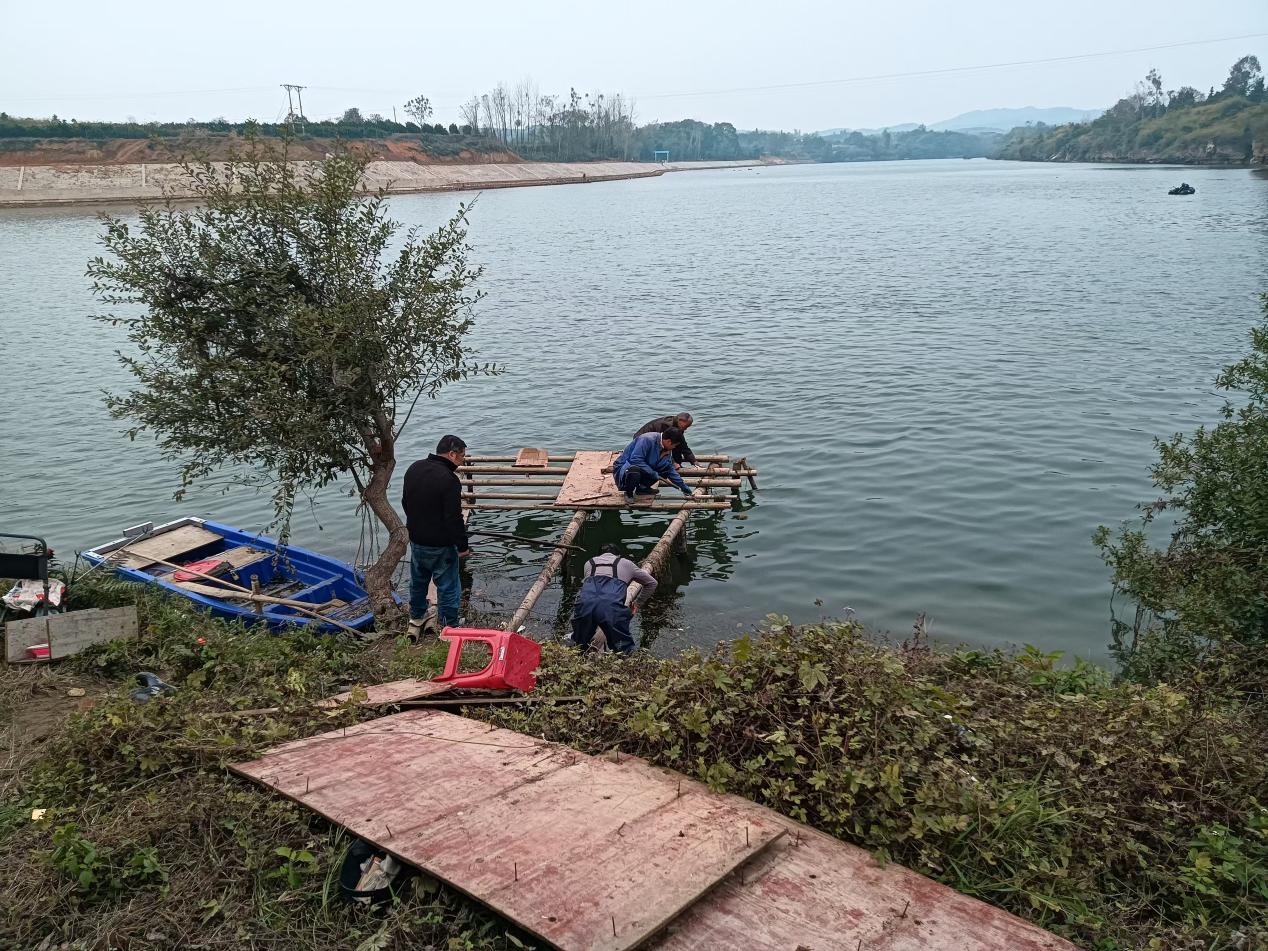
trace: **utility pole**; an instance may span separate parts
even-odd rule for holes
[[[287,122],[293,132],[295,122],[298,121],[303,132],[304,118],[302,100],[302,90],[307,87],[291,84],[280,84],[287,91],[288,101],[288,109]],[[298,98],[299,112],[295,112],[295,104],[292,93]]]

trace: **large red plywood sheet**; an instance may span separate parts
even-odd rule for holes
[[[437,711],[414,710],[287,745],[234,770],[273,787],[411,863],[445,880],[560,948],[615,951],[641,944],[725,876],[782,834],[784,825],[776,815],[716,794],[630,758],[617,762],[585,756],[562,747]]]
[[[684,913],[653,946],[657,951],[791,951],[796,948],[824,951],[861,947],[867,951],[1075,951],[1075,946],[1006,912],[955,891],[898,865],[881,866],[866,851],[785,819],[788,834]]]

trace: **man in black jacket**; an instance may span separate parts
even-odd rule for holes
[[[689,465],[694,466],[698,464],[697,459],[685,440],[686,431],[693,424],[693,416],[687,412],[681,412],[676,415],[660,417],[649,422],[639,429],[635,434],[635,438],[650,432],[657,432],[662,433],[671,428],[679,429],[683,435],[683,439],[673,450],[672,458],[675,465],[680,469],[684,462]]]
[[[409,635],[416,638],[422,631],[429,609],[428,588],[433,579],[436,585],[439,621],[444,626],[458,626],[461,595],[460,560],[470,554],[466,530],[461,508],[461,484],[455,470],[465,461],[466,443],[457,436],[446,435],[439,441],[435,453],[412,464],[405,473],[402,502],[411,544],[410,613]]]

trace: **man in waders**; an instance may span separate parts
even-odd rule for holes
[[[584,567],[584,578],[572,615],[572,639],[575,645],[583,649],[601,649],[605,646],[624,655],[632,654],[636,646],[630,631],[631,619],[656,590],[657,580],[631,560],[622,556],[615,545],[604,545],[601,554],[589,560]],[[631,581],[637,581],[643,586],[633,605],[626,606],[627,589]]]

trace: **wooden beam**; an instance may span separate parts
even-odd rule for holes
[[[560,546],[549,556],[545,565],[531,588],[513,615],[505,630],[515,632],[525,620],[568,554],[568,549]],[[557,543],[562,546],[569,545],[580,531],[588,516],[588,511],[581,510],[576,512]]]

